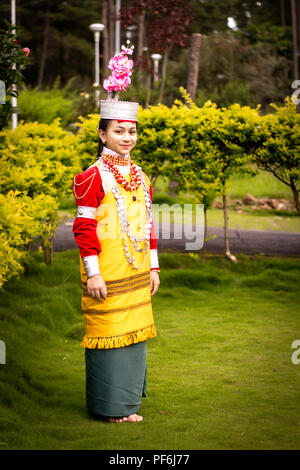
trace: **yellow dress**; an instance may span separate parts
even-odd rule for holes
[[[150,282],[150,254],[149,243],[147,251],[139,252],[133,249],[132,244],[127,234],[123,237],[121,231],[116,199],[112,190],[116,184],[125,207],[131,233],[138,238],[144,238],[144,230],[147,220],[144,187],[141,183],[136,191],[126,191],[121,185],[116,183],[112,174],[100,160],[95,164],[99,169],[105,193],[100,205],[96,211],[97,233],[102,249],[98,256],[101,275],[105,281],[108,293],[106,299],[96,300],[87,294],[87,277],[83,263],[81,259],[81,276],[83,292],[82,297],[82,307],[84,316],[85,334],[81,345],[90,349],[98,348],[102,349],[111,348],[116,348],[140,342],[156,336],[151,303]],[[129,249],[128,254],[132,260],[135,256],[134,267],[127,260],[123,241]],[[139,248],[145,250],[147,243],[145,239],[137,244]],[[143,173],[145,186],[149,190],[150,183],[148,177]],[[130,178],[128,173],[126,180]]]
[[[149,205],[149,180],[143,172],[143,182],[136,191],[127,191],[115,181],[114,177],[100,159],[95,164],[99,169],[105,195],[96,211],[97,234],[102,249],[98,256],[100,272],[105,281],[108,294],[105,300],[97,301],[87,294],[87,277],[81,257],[80,264],[82,287],[82,306],[84,318],[85,334],[81,344],[85,349],[86,373],[86,408],[93,414],[105,416],[128,416],[137,412],[140,408],[142,396],[146,396],[147,374],[147,340],[157,335],[152,313],[150,281],[150,247],[145,238],[145,225],[150,222],[147,216],[147,203]],[[138,239],[137,246],[141,251],[134,250],[128,235],[120,230],[120,217],[122,220],[122,205],[124,209],[131,234]],[[114,189],[117,185],[118,198]],[[119,204],[121,196],[124,204]],[[125,178],[129,181],[129,173]]]

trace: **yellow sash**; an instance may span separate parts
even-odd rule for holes
[[[94,300],[87,292],[87,277],[83,263],[80,257],[80,266],[83,291],[82,296],[82,306],[84,317],[85,335],[81,343],[82,347],[104,349],[117,348],[144,341],[157,335],[153,318],[150,289],[150,245],[146,254],[135,251],[135,266],[143,266],[137,270],[129,264],[126,258],[123,241],[121,234],[115,197],[111,190],[106,193],[96,212],[97,228],[97,233],[102,250],[98,256],[101,274],[105,280],[108,294],[106,299]],[[127,218],[131,232],[139,238],[144,238],[144,228],[146,221],[146,210],[144,192],[142,184],[136,191],[127,191],[118,183],[119,190],[126,208]],[[112,176],[110,172],[100,171],[104,187],[108,187]],[[126,233],[125,240],[129,250],[129,256],[133,257],[132,245]],[[137,244],[139,248],[145,248],[145,240]],[[143,174],[148,190],[149,188],[149,179]],[[128,181],[130,176],[126,175]]]

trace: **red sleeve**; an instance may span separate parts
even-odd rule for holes
[[[77,207],[78,206],[86,206],[96,208],[99,206],[105,194],[103,190],[101,177],[97,167],[92,167],[82,173],[75,176],[73,186],[73,191]],[[87,256],[96,255],[101,252],[101,246],[96,232],[97,224],[96,219],[79,217],[76,217],[73,225],[73,232],[75,240],[79,248],[80,256],[83,258]]]
[[[151,219],[151,223],[150,240],[150,249],[157,249],[157,236],[155,232],[154,224],[153,219]],[[153,195],[151,184],[150,183],[149,191],[151,199],[151,201],[152,203]]]

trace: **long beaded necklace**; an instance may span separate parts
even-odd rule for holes
[[[146,210],[146,223],[144,229],[144,236],[140,238],[130,231],[127,216],[126,209],[121,195],[119,189],[116,185],[112,190],[116,200],[117,209],[123,243],[126,258],[129,264],[135,269],[141,269],[144,263],[149,247],[150,242],[151,220],[152,216],[151,211],[151,202],[150,195],[146,195],[147,188],[143,185],[145,194]],[[140,253],[144,253],[143,259],[140,266],[136,266],[136,262],[135,255],[136,252]],[[130,256],[130,252],[126,240],[126,234],[131,242],[132,252],[132,257]],[[142,243],[146,242],[143,248],[138,246],[138,243]]]
[[[148,250],[149,250],[152,213],[151,210],[151,198],[148,189],[142,177],[141,179],[140,170],[131,162],[131,167],[135,167],[134,175],[131,181],[133,184],[129,189],[127,185],[123,184],[123,178],[127,184],[128,182],[122,175],[118,180],[117,176],[119,172],[117,168],[105,159],[105,154],[101,155],[101,156],[104,163],[107,167],[115,176],[115,181],[122,185],[125,190],[130,191],[136,190],[140,184],[142,184],[144,192],[146,208],[146,223],[144,227],[144,237],[139,238],[130,231],[127,216],[127,212],[118,185],[115,183],[112,189],[115,198],[121,232],[126,259],[131,266],[135,269],[141,269],[144,264]],[[135,252],[141,253],[144,253],[143,259],[140,265],[136,266]],[[130,256],[130,252],[126,240],[126,234],[131,242],[132,252],[132,256]],[[138,244],[145,242],[144,248],[140,248]]]

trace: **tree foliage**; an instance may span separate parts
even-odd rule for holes
[[[297,210],[300,216],[300,203],[299,199],[300,183],[300,116],[295,105],[290,98],[286,98],[284,106],[278,106],[275,104],[272,105],[276,112],[265,115],[255,133],[255,143],[254,160],[258,167],[273,174],[280,181],[291,188]]]
[[[167,0],[163,2],[156,0],[131,0],[121,10],[120,16],[125,28],[138,23],[138,16],[143,12],[146,12],[145,25],[147,46],[151,53],[163,53],[172,44],[176,44],[182,47],[188,46],[189,41],[188,28],[193,15],[193,7],[191,2],[182,0]]]
[[[186,86],[188,67],[189,38],[193,32],[202,34],[202,42],[200,59],[198,89],[201,94],[215,99],[221,105],[228,105],[231,94],[227,89],[234,88],[235,82],[244,83],[248,93],[240,91],[242,105],[249,95],[249,105],[261,104],[264,109],[271,102],[282,103],[285,97],[291,94],[290,85],[293,79],[292,70],[292,43],[290,1],[286,0],[275,2],[271,0],[252,1],[234,0],[200,0],[176,1],[170,0],[162,2],[155,0],[121,0],[125,11],[121,31],[123,44],[126,39],[126,25],[131,23],[138,25],[138,14],[146,8],[144,44],[152,53],[162,51],[172,44],[168,54],[168,63],[164,93],[164,103],[170,106],[177,97],[179,86]],[[53,2],[53,0],[36,0],[32,2],[21,0],[17,4],[17,24],[22,25],[21,40],[30,48],[32,55],[32,63],[24,72],[27,86],[33,88],[40,83],[43,90],[46,86],[52,87],[59,74],[64,85],[74,76],[74,88],[84,92],[94,82],[94,39],[88,25],[97,21],[101,22],[101,10],[103,1],[89,0],[71,0],[67,2]],[[10,3],[1,2],[0,11],[2,18],[10,19]],[[146,83],[138,83],[136,94],[146,103],[145,92]],[[153,63],[145,53],[143,65],[152,74]],[[227,23],[229,16],[235,19],[238,28],[234,31],[230,30]],[[137,46],[139,32],[137,28],[133,33],[133,42]],[[152,104],[156,104],[158,100],[153,90]],[[134,61],[138,65],[137,48],[136,47]],[[39,81],[44,63],[43,80]],[[110,37],[114,32],[113,26],[108,32]],[[231,40],[225,35],[231,32]],[[101,61],[102,69],[107,68]],[[283,13],[279,5],[284,5]],[[102,48],[100,62],[104,52]]]
[[[0,29],[0,78],[5,85],[6,96],[5,97],[5,103],[0,105],[0,130],[7,125],[11,114],[13,110],[11,99],[11,97],[18,97],[18,90],[13,88],[13,85],[21,85],[24,79],[23,75],[23,71],[29,63],[28,50],[23,48],[22,47],[19,42],[19,36],[18,32],[22,31],[20,27],[15,27],[15,28],[4,19],[4,24],[7,29]],[[12,30],[16,30],[16,34]]]

